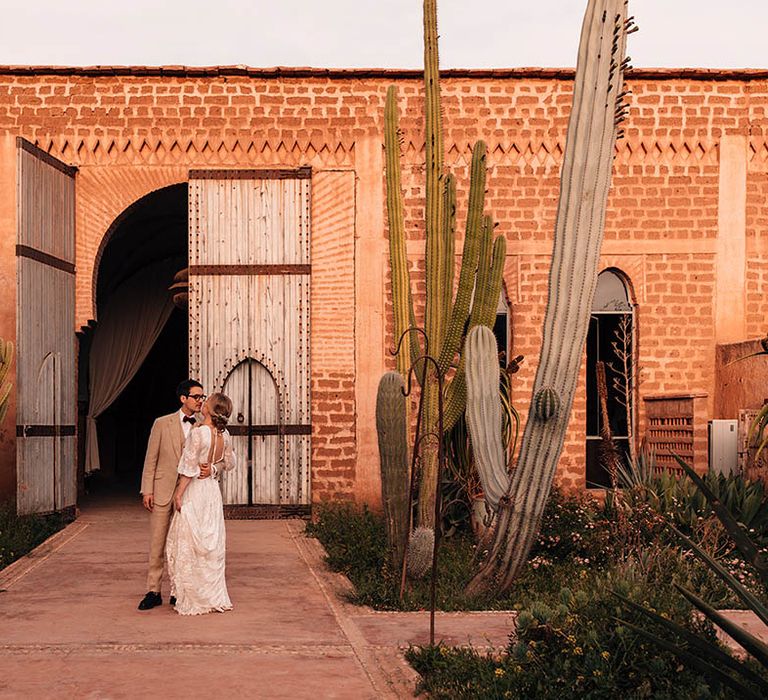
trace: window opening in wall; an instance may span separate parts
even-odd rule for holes
[[[606,398],[608,421],[613,442],[620,458],[626,464],[629,458],[634,418],[634,349],[634,311],[624,279],[614,271],[606,270],[599,275],[592,310],[587,338],[586,419],[586,482],[588,488],[604,488],[612,485],[602,443],[601,432],[603,425],[598,379],[598,363],[603,362],[605,369],[607,394]]]
[[[498,303],[495,322],[493,328],[493,332],[497,341],[497,347],[501,363],[504,367],[509,362],[510,356],[510,344],[511,339],[510,326],[510,320],[511,316],[509,302],[503,289],[502,289]]]

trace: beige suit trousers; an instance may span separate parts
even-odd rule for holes
[[[154,504],[150,517],[150,537],[149,560],[147,582],[147,591],[160,592],[164,565],[166,540],[173,512],[173,501],[163,505]]]

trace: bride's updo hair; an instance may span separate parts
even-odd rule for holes
[[[208,410],[210,414],[211,420],[214,426],[218,432],[223,432],[227,425],[232,411],[232,403],[229,397],[222,393],[213,393],[208,399]]]

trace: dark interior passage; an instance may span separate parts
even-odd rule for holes
[[[147,442],[152,424],[156,417],[178,410],[179,403],[175,395],[176,385],[187,376],[187,317],[185,312],[175,309],[161,334],[138,372],[119,397],[99,419],[100,454],[105,474],[111,472],[116,487],[138,493]]]
[[[98,418],[99,452],[100,469],[85,477],[84,486],[89,495],[105,490],[138,493],[146,445],[152,424],[156,417],[176,410],[179,404],[175,394],[176,385],[188,376],[188,325],[186,309],[174,308],[163,329],[135,375],[114,401]],[[168,273],[156,282],[164,293],[172,283],[174,272],[187,266],[187,185],[183,184],[162,189],[147,196],[133,205],[115,226],[99,264],[97,282],[97,305],[99,322],[103,324],[110,313],[116,313],[114,299],[118,287],[150,266],[160,264]],[[81,341],[80,364],[80,395],[81,411],[86,412],[90,398],[88,385],[90,336],[86,335]]]

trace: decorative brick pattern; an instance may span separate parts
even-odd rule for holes
[[[421,80],[417,71],[329,71],[312,69],[178,68],[0,69],[0,133],[23,136],[56,157],[78,166],[76,320],[79,328],[95,318],[94,273],[113,224],[132,204],[154,190],[187,180],[189,168],[238,168],[309,165],[313,168],[312,327],[313,498],[317,501],[353,498],[361,470],[376,467],[357,464],[356,343],[356,236],[360,234],[357,149],[362,139],[381,134],[387,85],[398,83],[403,143],[405,213],[418,317],[423,314],[423,138]],[[756,337],[766,333],[768,266],[768,75],[765,71],[634,71],[628,80],[632,92],[625,139],[617,145],[613,186],[609,198],[602,266],[620,269],[630,281],[636,300],[641,394],[701,393],[711,415],[714,375],[715,244],[718,233],[718,144],[723,135],[748,134],[746,307],[748,333]],[[562,160],[572,93],[572,70],[447,71],[443,80],[446,165],[456,174],[459,196],[457,254],[461,251],[472,142],[481,137],[488,143],[488,208],[509,243],[504,279],[512,306],[513,352],[527,357],[513,381],[513,399],[525,420],[541,335]],[[569,431],[557,479],[568,488],[584,487],[585,371],[582,367]],[[381,367],[394,365],[387,353],[393,342],[386,252],[379,262],[384,283],[382,346],[369,349],[381,356]],[[640,433],[644,430],[643,401],[638,401]]]

